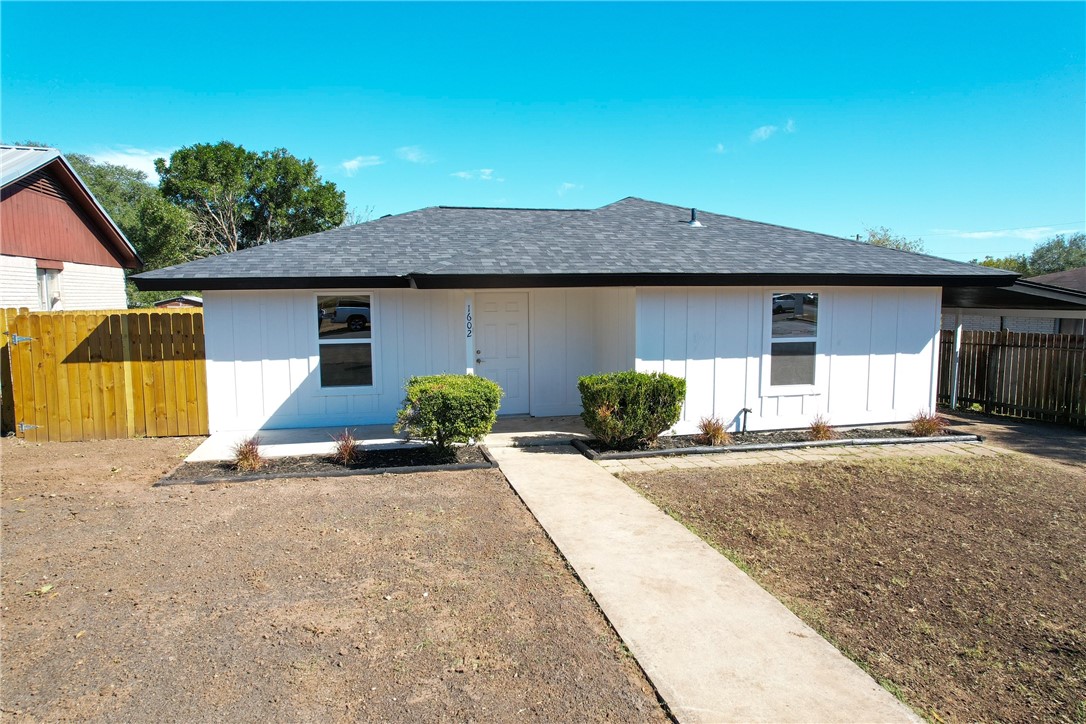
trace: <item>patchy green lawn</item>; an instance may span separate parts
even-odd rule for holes
[[[1016,455],[991,458],[940,457],[659,471],[623,475],[625,481],[738,562],[765,587],[917,710],[935,721],[1086,721],[1086,471]]]

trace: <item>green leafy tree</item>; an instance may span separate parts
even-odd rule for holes
[[[249,183],[249,194],[245,204],[245,219],[242,225],[242,235],[248,244],[257,244],[319,232],[342,225],[346,215],[345,193],[338,190],[334,183],[322,181],[312,160],[300,160],[282,149],[262,153],[255,161]]]
[[[915,253],[924,253],[926,248],[922,239],[910,240],[903,236],[897,236],[887,227],[865,228],[866,238],[861,239],[864,243]]]
[[[160,190],[167,199],[192,213],[199,236],[203,239],[209,253],[229,252],[268,242],[337,227],[343,222],[346,210],[345,196],[334,184],[321,179],[312,160],[300,160],[282,148],[258,154],[226,141],[215,144],[198,144],[178,149],[168,159],[156,159],[155,166],[160,178]]]
[[[1027,276],[1029,275],[1029,261],[1026,255],[1022,254],[1018,255],[1011,255],[995,258],[987,255],[983,260],[972,259],[970,263],[977,264],[984,266],[1009,270]]]
[[[1071,235],[1057,235],[1035,246],[1029,255],[1023,254],[994,258],[988,255],[982,260],[972,259],[971,263],[1014,271],[1026,277],[1038,276],[1086,266],[1086,234],[1079,232]]]
[[[1086,266],[1086,234],[1079,232],[1069,236],[1063,235],[1057,235],[1034,248],[1029,257],[1029,272],[1031,276],[1042,275]]]
[[[141,171],[124,166],[106,163],[99,163],[89,156],[72,153],[64,156],[86,184],[100,204],[130,239],[134,228],[138,224],[137,209],[141,201],[158,195],[156,190],[148,182],[146,174]]]
[[[155,160],[155,168],[160,178],[159,189],[166,199],[192,213],[199,233],[210,253],[232,252],[244,246],[242,230],[252,174],[257,155],[225,140],[215,144],[198,144],[181,148],[171,154],[169,161],[161,158]]]

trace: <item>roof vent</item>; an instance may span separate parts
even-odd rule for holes
[[[696,208],[691,208],[691,217],[688,225],[693,228],[700,228],[704,226],[697,219],[697,212]]]

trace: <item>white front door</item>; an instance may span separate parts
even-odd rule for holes
[[[489,292],[475,294],[476,324],[475,373],[497,382],[504,391],[499,414],[525,414],[529,413],[528,296],[526,292]]]

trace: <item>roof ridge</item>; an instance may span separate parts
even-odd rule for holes
[[[13,144],[0,144],[0,149],[24,150],[29,151],[54,152],[59,152],[59,149],[55,147],[41,146],[29,146]]]
[[[568,208],[541,208],[531,207],[467,206],[459,206],[439,205],[432,207],[426,207],[444,210],[475,210],[498,211],[533,211],[556,212],[589,212],[594,211],[597,209]]]

